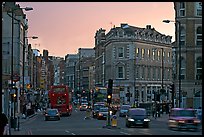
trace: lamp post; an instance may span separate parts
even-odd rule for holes
[[[25,34],[25,30],[24,32],[24,38],[23,51],[23,62],[22,73],[23,71],[22,75],[23,79],[22,80],[22,87],[23,93],[21,94],[24,94],[24,90],[25,84],[24,80],[25,74],[25,48],[26,42],[25,44],[26,38],[38,39],[38,37],[34,36],[30,37],[26,37]]]
[[[12,43],[11,50],[11,90],[13,90],[13,76],[14,78],[13,71],[13,56],[14,44],[13,46],[14,42],[13,43],[14,35],[14,12],[21,9],[25,9],[27,11],[32,10],[34,9],[30,7],[22,8],[18,8],[14,7],[16,8],[11,8],[11,12],[12,16],[11,14],[12,23],[11,21],[12,29],[11,27],[12,33],[11,31],[12,35],[12,40],[11,45]],[[16,118],[15,113],[15,101],[14,103],[14,110],[13,115],[11,112],[11,119],[12,119],[14,123],[13,124],[15,124],[14,128],[15,128],[17,123],[16,122],[15,116]],[[11,122],[9,119],[9,123]],[[10,129],[9,127],[9,131],[10,133]],[[10,125],[12,124],[10,124],[8,124]]]
[[[180,21],[176,20],[177,21],[169,20],[163,20],[164,23],[167,23],[174,22],[178,24],[178,29],[179,29],[178,33],[178,37],[176,37],[180,40],[177,40],[177,46],[179,49],[179,67],[178,71],[179,75],[178,73],[179,90],[178,88],[179,92],[178,103],[179,101],[178,106],[179,107],[181,107],[181,50],[180,39],[181,29],[181,25]]]

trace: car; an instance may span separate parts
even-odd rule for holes
[[[88,107],[88,102],[83,102],[85,103],[81,103],[79,110],[80,108],[80,111],[86,111]]]
[[[120,107],[119,116],[121,117],[125,117],[127,115],[127,111],[130,110],[128,109],[132,107],[129,105],[123,105]]]
[[[148,117],[147,112],[145,108],[131,108],[127,111],[126,120],[126,127],[129,127],[127,128],[134,126],[142,126],[148,128],[149,128],[150,120]]]
[[[92,116],[93,118],[97,118],[98,113],[100,109],[101,108],[106,106],[102,104],[94,104],[92,112]]]
[[[101,107],[99,110],[98,114],[97,115],[97,119],[100,120],[106,120],[108,116],[108,107]],[[112,115],[112,111],[110,111],[110,118]]]
[[[46,110],[44,114],[45,118],[45,121],[50,120],[60,120],[60,114],[58,110],[59,109],[52,109],[50,108]]]
[[[169,117],[168,120],[168,125],[169,129],[176,129],[180,130],[181,129],[192,129],[197,130],[199,127],[200,121],[196,116],[196,110],[192,108],[172,108],[170,111]]]

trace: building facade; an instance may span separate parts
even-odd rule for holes
[[[181,107],[190,107],[197,108],[201,106],[202,106],[202,2],[174,2],[175,18],[176,22],[177,22],[175,27],[176,29],[176,47],[177,63],[176,61],[177,67],[176,65],[177,70],[175,82],[176,86],[177,97],[178,99],[179,89],[179,76],[180,78],[180,94],[181,100],[180,98]],[[179,54],[179,50],[180,48],[180,52]]]
[[[167,36],[158,32],[153,28],[151,28],[151,25],[147,25],[146,28],[140,28],[128,25],[129,24],[121,24],[121,26],[112,28],[105,36],[105,42],[102,43],[105,48],[104,52],[101,54],[104,54],[104,62],[99,62],[102,64],[104,63],[105,71],[104,69],[105,79],[105,83],[102,84],[106,87],[109,79],[113,79],[113,87],[120,87],[120,97],[122,103],[128,103],[132,104],[138,102],[136,103],[147,102],[151,102],[155,100],[159,97],[158,101],[171,101],[170,95],[168,87],[172,82],[172,57],[171,36]],[[160,92],[163,86],[164,93]]]

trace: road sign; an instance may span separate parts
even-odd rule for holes
[[[18,74],[14,74],[13,77],[13,81],[16,82],[20,80],[20,76]]]

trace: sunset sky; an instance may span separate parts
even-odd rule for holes
[[[94,37],[97,30],[101,28],[105,29],[107,34],[113,25],[119,27],[121,23],[126,23],[132,26],[144,28],[148,25],[150,25],[156,29],[159,32],[163,34],[172,36],[172,43],[175,39],[175,27],[174,23],[165,24],[161,21],[165,19],[175,20],[175,15],[174,6],[173,2],[17,2],[21,8],[28,7],[32,7],[34,11],[23,11],[27,15],[29,28],[28,36],[38,36],[38,39],[34,40],[29,39],[29,43],[31,43],[33,48],[38,48],[42,52],[43,48],[49,51],[49,55],[56,56],[64,57],[68,54],[75,54],[78,52],[78,48],[93,48],[95,43]]]

